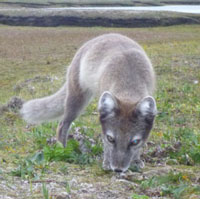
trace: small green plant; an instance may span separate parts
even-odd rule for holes
[[[132,199],[149,199],[149,197],[145,195],[143,195],[133,194],[132,197]]]
[[[85,141],[88,149],[89,149],[89,152],[85,153],[82,153],[79,147],[79,142],[73,139],[69,139],[67,143],[67,147],[66,148],[61,145],[62,144],[57,143],[51,146],[47,145],[43,148],[44,156],[46,161],[64,161],[77,164],[84,165],[93,163],[95,160],[95,156],[101,155],[103,150],[101,145],[98,142],[96,145],[92,146],[91,145],[87,140]]]
[[[149,187],[156,187],[160,185],[167,184],[165,183],[169,184],[170,183],[175,184],[183,180],[183,174],[179,172],[180,173],[176,173],[172,171],[170,171],[167,175],[155,176],[152,177],[147,180],[143,181],[142,181],[141,185],[143,190],[144,190]]]
[[[69,195],[71,192],[71,188],[69,183],[67,181],[66,184],[66,191]]]
[[[46,184],[42,184],[42,190],[44,198],[45,199],[49,199],[49,192],[46,186]]]
[[[149,188],[154,188],[156,187],[160,189],[160,194],[163,196],[173,196],[173,198],[177,199],[182,198],[182,196],[186,193],[195,192],[199,193],[200,189],[200,187],[199,186],[195,186],[192,188],[191,189],[190,182],[190,181],[187,176],[179,172],[177,173],[173,171],[170,171],[168,174],[160,176],[156,176],[149,179],[141,182],[141,186],[142,190],[145,190]]]
[[[55,122],[51,123],[46,123],[32,129],[31,133],[33,137],[36,148],[40,150],[43,149],[44,146],[48,144],[47,143],[48,138],[54,136],[56,130],[57,124],[58,123]]]
[[[161,191],[162,195],[174,195],[172,196],[176,199],[182,198],[181,197],[186,190],[187,190],[188,186],[187,184],[182,183],[178,185],[169,185],[165,184],[161,186]]]
[[[68,174],[68,166],[66,165],[62,165],[64,166],[60,166],[62,167],[58,170],[64,174]]]
[[[97,156],[101,155],[103,152],[103,148],[101,144],[99,143],[97,143],[97,144],[91,147],[91,151],[92,155]]]
[[[198,132],[193,131],[189,128],[185,128],[183,129],[178,129],[178,131],[176,133],[177,141],[179,138],[182,144],[182,145],[179,151],[175,153],[171,152],[170,155],[173,158],[177,158],[181,164],[191,165],[195,163],[200,163],[200,137]]]
[[[18,176],[26,179],[33,178],[38,178],[37,168],[38,170],[39,168],[42,174],[47,167],[47,164],[44,158],[44,156],[42,152],[37,152],[37,153],[31,156],[19,161],[18,164],[19,165],[17,169],[11,171],[11,175],[16,176]]]
[[[74,162],[74,158],[75,154],[81,154],[80,150],[79,149],[79,143],[75,140],[72,139],[68,141],[66,149],[65,147],[64,147],[59,143],[57,143],[51,146],[46,145],[43,149],[45,160],[50,161],[63,161]]]

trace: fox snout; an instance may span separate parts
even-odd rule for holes
[[[127,171],[127,169],[125,170],[126,169],[114,168],[112,170],[117,173],[123,173]]]
[[[127,171],[128,169],[128,167],[124,168],[118,167],[113,167],[111,166],[112,171],[116,172],[117,173],[123,173]]]
[[[110,155],[111,155],[110,162],[110,166],[112,170],[118,173],[122,172],[126,172],[128,169],[130,165],[132,157],[131,151],[126,150],[126,151],[114,148],[112,150],[111,148]]]

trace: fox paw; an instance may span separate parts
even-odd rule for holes
[[[145,166],[145,164],[142,160],[138,159],[137,160],[133,160],[131,166],[137,167],[139,169],[143,169]]]
[[[103,167],[102,165],[103,170],[107,171],[111,170],[110,163],[107,161],[103,161]]]

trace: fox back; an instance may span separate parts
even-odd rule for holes
[[[93,94],[97,95],[101,95],[105,91],[109,91],[114,94],[117,98],[128,100],[132,102],[140,100],[142,97],[153,94],[155,81],[154,72],[150,61],[146,54],[140,45],[135,42],[127,37],[123,36],[119,34],[107,34],[98,37],[88,42],[79,50],[77,54],[81,54],[80,67],[79,81],[80,85],[83,90],[90,90]]]

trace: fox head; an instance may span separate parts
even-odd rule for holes
[[[129,167],[132,161],[138,159],[138,155],[140,150],[143,146],[147,139],[152,128],[155,116],[157,112],[156,103],[153,97],[149,96],[142,99],[136,104],[132,104],[127,102],[123,102],[118,99],[112,94],[107,91],[101,95],[99,102],[98,109],[100,113],[100,120],[103,132],[104,152],[109,157],[105,157],[109,160],[109,166],[113,171],[120,172],[125,172]]]

